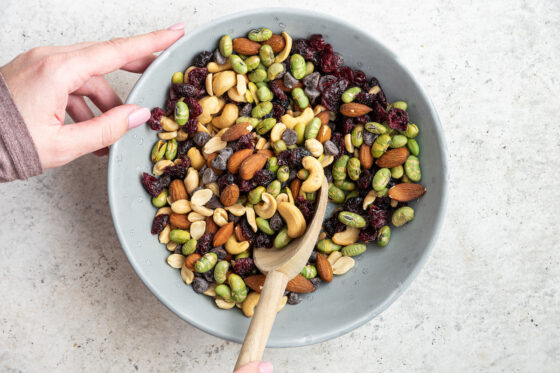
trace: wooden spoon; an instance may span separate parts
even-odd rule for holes
[[[328,187],[325,177],[317,197],[314,217],[308,226],[304,236],[294,240],[284,248],[278,249],[257,248],[252,251],[256,267],[267,276],[261,292],[260,297],[245,338],[235,367],[235,371],[241,366],[253,361],[261,360],[270,333],[282,298],[288,281],[298,275],[306,264],[315,246],[322,224],[328,199]]]

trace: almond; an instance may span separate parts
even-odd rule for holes
[[[187,219],[187,215],[185,214],[180,214],[172,213],[170,216],[170,224],[178,228],[183,229],[189,229],[192,223]]]
[[[297,83],[291,88],[286,87],[283,81],[283,79],[277,79],[273,81],[278,85],[278,86],[281,90],[287,93],[290,93],[294,88],[303,87],[302,83]]]
[[[248,134],[252,129],[251,123],[246,122],[242,122],[234,125],[226,130],[221,136],[221,140],[228,142],[238,140],[242,136]]]
[[[296,293],[308,293],[314,291],[314,288],[311,282],[300,274],[298,274],[298,275],[288,282],[286,289],[287,290]]]
[[[274,156],[274,153],[269,149],[261,149],[256,152],[259,154],[264,154],[267,158],[268,159]]]
[[[358,117],[364,115],[368,113],[372,110],[371,108],[365,105],[357,103],[346,103],[340,106],[340,113],[348,117]]]
[[[241,165],[239,169],[239,174],[243,180],[249,180],[253,178],[256,172],[263,168],[267,161],[267,156],[261,153],[257,153],[251,155],[244,160]]]
[[[373,165],[373,157],[371,153],[371,149],[368,145],[364,144],[363,143],[360,147],[359,154],[359,159],[361,164],[364,169],[370,169]]]
[[[264,283],[266,279],[266,276],[262,274],[258,274],[260,275],[252,275],[245,278],[244,281],[247,287],[248,287],[252,290],[258,293],[261,293]]]
[[[323,144],[331,138],[331,129],[328,125],[324,124],[320,126],[319,131],[317,136],[317,140]]]
[[[381,157],[377,159],[376,163],[379,167],[390,168],[398,166],[404,164],[409,154],[406,148],[402,147],[402,148],[391,149],[384,153]]]
[[[238,186],[235,184],[231,184],[227,186],[226,186],[222,192],[220,198],[221,203],[225,206],[223,207],[228,207],[233,205],[238,202],[240,192]]]
[[[394,200],[401,202],[407,202],[418,198],[422,196],[426,192],[426,188],[420,184],[410,183],[400,183],[389,189],[388,196]]]
[[[214,234],[217,232],[218,228],[217,224],[214,221],[212,216],[208,216],[206,219],[206,228],[205,233],[209,233]]]
[[[213,246],[215,247],[219,246],[224,245],[231,235],[232,235],[234,226],[233,227],[233,222],[229,222],[229,223],[223,226],[215,233],[213,241]]]
[[[182,179],[175,179],[170,183],[169,190],[170,195],[173,201],[179,201],[177,200],[187,199],[187,193],[185,185]]]
[[[333,278],[333,272],[332,267],[330,263],[326,257],[322,254],[321,253],[317,253],[317,257],[316,264],[317,272],[322,281],[329,282],[331,282]]]
[[[270,39],[269,39],[261,44],[271,45],[272,49],[275,54],[280,53],[285,47],[285,42],[284,38],[280,35],[276,34],[273,34]]]
[[[195,253],[188,255],[185,259],[185,267],[186,267],[192,271],[195,271],[194,266],[194,265],[201,257],[201,255],[197,253]]]
[[[258,54],[261,46],[259,43],[250,40],[246,38],[237,38],[233,40],[233,50],[238,54],[245,55],[249,56]]]
[[[299,178],[295,178],[290,184],[290,190],[294,199],[298,197],[299,195],[300,190],[302,182],[301,181]]]
[[[238,173],[239,169],[240,168],[243,161],[254,153],[252,149],[243,149],[234,153],[228,160],[227,168],[230,173],[234,174]]]
[[[321,124],[327,126],[330,118],[330,114],[329,111],[325,110],[316,115],[317,118],[321,120]]]
[[[234,233],[237,240],[238,241],[240,242],[245,241],[249,241],[251,238],[247,236],[243,233],[243,228],[242,230],[241,223],[234,228]]]

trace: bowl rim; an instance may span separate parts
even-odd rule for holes
[[[280,341],[272,344],[267,344],[267,348],[279,348],[298,347],[320,343],[346,334],[363,325],[384,311],[407,289],[426,263],[442,229],[447,208],[449,175],[448,166],[448,151],[442,126],[436,109],[431,98],[412,69],[403,62],[400,57],[396,54],[381,41],[346,20],[324,13],[312,10],[289,7],[270,7],[272,8],[252,9],[236,12],[212,19],[194,29],[189,33],[200,32],[211,29],[216,22],[225,22],[234,20],[241,16],[252,15],[260,15],[264,12],[273,14],[277,12],[298,14],[305,13],[345,26],[369,41],[377,44],[379,48],[392,57],[395,63],[406,72],[417,87],[420,94],[428,104],[429,113],[434,119],[435,136],[442,145],[441,149],[442,157],[442,181],[441,207],[437,212],[433,222],[433,232],[430,239],[415,265],[396,290],[387,297],[384,302],[363,315],[352,320],[342,327],[330,329],[324,333],[304,338],[294,339],[289,342]],[[241,344],[244,340],[212,328],[191,318],[162,297],[139,265],[131,250],[125,245],[124,232],[115,214],[115,196],[113,192],[112,182],[115,172],[116,152],[110,150],[108,166],[108,194],[112,220],[121,246],[128,260],[136,273],[154,296],[178,317],[199,329],[213,336]],[[171,52],[180,47],[179,41],[190,36],[186,33],[182,38],[162,52],[138,79],[126,99],[126,104],[130,103],[131,97],[135,96],[144,77],[161,64]]]

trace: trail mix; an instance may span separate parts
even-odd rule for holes
[[[379,82],[375,77],[367,79],[364,73],[344,65],[344,59],[318,34],[294,41],[285,31],[280,36],[265,28],[250,31],[247,37],[232,39],[228,34],[221,37],[217,50],[200,52],[185,72],[174,72],[165,108],[155,107],[148,124],[159,137],[151,152],[152,174],[143,173],[141,181],[157,210],[151,231],[171,253],[167,260],[170,266],[181,270],[181,278],[197,292],[214,297],[219,308],[228,309],[238,306],[246,316],[252,317],[265,278],[253,264],[252,247],[282,248],[292,240],[303,235],[314,214],[314,202],[324,176],[329,180],[328,198],[341,206],[326,219],[316,247],[300,275],[290,281],[281,306],[300,303],[302,294],[314,291],[319,285],[347,272],[355,265],[353,257],[366,252],[366,243],[375,242],[383,248],[391,238],[391,225],[398,227],[414,220],[414,210],[406,204],[423,195],[426,190],[420,183],[419,145],[415,139],[419,131],[418,126],[410,122],[406,102],[400,101],[389,104]]]

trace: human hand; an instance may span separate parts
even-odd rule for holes
[[[150,115],[149,109],[133,105],[123,105],[121,100],[102,75],[120,69],[131,72],[142,73],[156,57],[153,53],[165,49],[184,35],[184,24],[180,23],[167,29],[128,38],[120,38],[102,42],[86,42],[68,46],[52,47],[38,47],[20,55],[0,69],[14,101],[26,124],[35,144],[43,169],[61,166],[87,153],[94,152],[99,155],[106,154],[109,146],[115,142],[130,129],[135,128],[149,119]],[[84,96],[88,98],[104,113],[96,118],[84,100]],[[64,125],[65,110],[76,123]]]
[[[271,363],[269,362],[264,362],[254,361],[252,362],[247,364],[241,367],[233,373],[273,373],[273,367]]]

